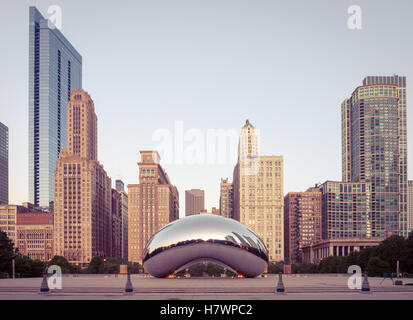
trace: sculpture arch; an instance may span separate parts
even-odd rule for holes
[[[143,266],[150,274],[156,277],[165,277],[182,269],[186,265],[205,260],[223,264],[233,270],[247,277],[256,277],[264,272],[268,264],[268,251],[261,239],[250,229],[237,221],[212,214],[200,214],[179,219],[165,226],[151,237],[145,247],[144,252]]]

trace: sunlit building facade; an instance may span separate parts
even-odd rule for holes
[[[35,260],[48,261],[53,258],[54,254],[53,243],[53,214],[42,212],[30,212],[26,213],[18,213],[17,216],[16,235],[17,233],[16,245],[20,254],[27,256],[31,259]]]
[[[139,184],[128,184],[128,260],[132,262],[137,262],[142,263],[144,247],[153,234],[170,222],[179,218],[179,196],[177,188],[171,184],[170,180],[165,170],[161,167],[159,154],[155,151],[140,151],[141,160],[138,164],[139,168]]]
[[[110,257],[112,253],[112,208],[111,204],[112,198],[111,180],[107,175],[103,167],[97,160],[97,119],[93,102],[88,93],[82,90],[73,90],[71,96],[68,106],[68,136],[67,149],[62,149],[59,155],[54,176],[54,221],[55,225],[54,238],[55,254],[65,257],[69,262],[83,266],[89,263],[93,256]]]
[[[284,259],[284,227],[283,174],[283,156],[263,156],[259,155],[258,136],[254,126],[247,120],[241,131],[238,153],[238,162],[234,169],[233,182],[233,214],[234,218],[244,224],[258,234],[268,248],[270,261],[280,261]]]

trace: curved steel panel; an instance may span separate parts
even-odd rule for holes
[[[144,249],[143,265],[150,274],[156,277],[164,277],[177,271],[183,266],[193,261],[202,260],[218,261],[247,277],[255,277],[264,272],[268,264],[268,251],[261,239],[249,228],[235,220],[212,214],[200,214],[179,219],[165,226],[151,237]]]

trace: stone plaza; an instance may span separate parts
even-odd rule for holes
[[[62,275],[62,289],[51,289],[49,293],[45,295],[39,294],[40,286],[42,282],[42,278],[4,279],[0,280],[0,300],[121,300],[127,299],[144,300],[413,300],[413,279],[403,279],[403,285],[394,285],[391,279],[375,278],[368,278],[371,291],[366,294],[357,289],[349,289],[348,284],[349,274],[286,275],[282,277],[285,290],[284,294],[275,293],[279,275],[269,275],[265,277],[251,278],[211,278],[207,277],[195,278],[171,278],[159,279],[147,275],[139,274],[130,276],[134,290],[132,294],[124,294],[127,279],[126,275]]]

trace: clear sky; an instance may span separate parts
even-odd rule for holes
[[[29,5],[35,5],[46,17],[48,6],[56,4],[62,8],[62,32],[83,56],[83,87],[93,98],[98,118],[98,157],[113,181],[120,176],[126,184],[138,183],[138,151],[152,149],[159,144],[151,137],[157,130],[166,129],[174,134],[175,121],[182,121],[184,133],[193,128],[204,134],[209,129],[239,130],[247,118],[261,131],[261,154],[284,156],[284,192],[303,191],[317,182],[341,179],[341,137],[340,104],[369,75],[406,75],[408,83],[408,136],[412,137],[413,110],[410,105],[411,80],[413,76],[413,0],[380,1],[352,0],[335,1],[191,0],[111,1],[85,0],[47,1],[1,0],[0,5],[0,98],[0,121],[9,126],[10,144],[10,203],[18,204],[28,200],[28,35]],[[197,165],[173,162],[162,164],[180,193],[181,217],[184,212],[185,189],[200,188],[205,190],[206,208],[219,207],[219,185],[221,177],[232,177],[233,163]],[[347,28],[348,6],[358,4],[362,10],[362,30],[351,30]],[[192,144],[183,140],[184,151]],[[411,138],[407,150],[413,150]],[[409,168],[413,164],[410,155]]]

